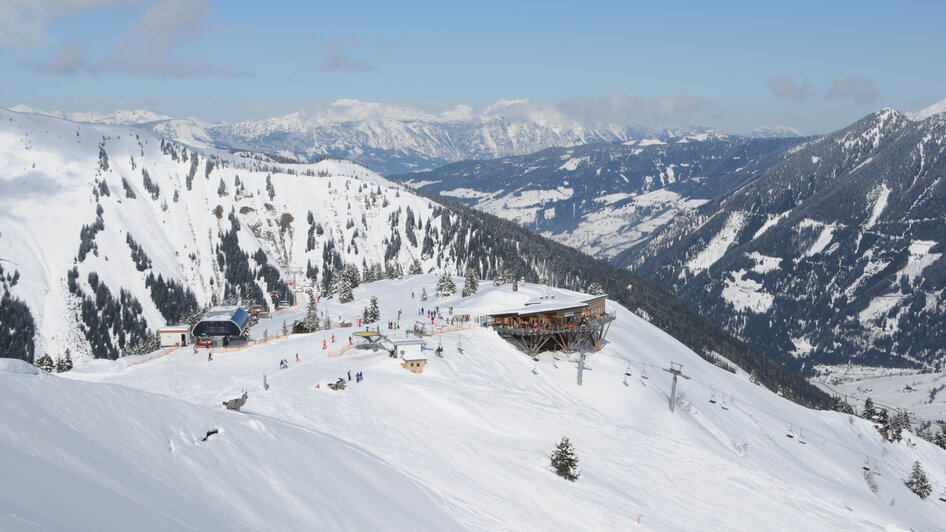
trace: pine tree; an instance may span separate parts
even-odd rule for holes
[[[341,303],[346,303],[351,301],[354,299],[351,282],[350,281],[350,275],[346,275],[344,271],[333,279],[334,289],[332,290],[337,299]]]
[[[289,331],[286,320],[283,320],[282,329],[282,334],[283,336],[287,336],[289,333]]]
[[[62,373],[73,369],[73,362],[71,358],[71,354],[69,349],[66,349],[65,353],[63,357],[57,360],[56,365],[56,373]]]
[[[908,488],[922,499],[927,498],[932,492],[932,487],[919,461],[915,461],[912,470],[910,477],[905,482]]]
[[[866,419],[873,419],[874,416],[877,415],[877,411],[875,410],[874,405],[872,398],[868,397],[865,402],[862,417]]]
[[[878,426],[878,430],[885,439],[890,440],[891,436],[891,425],[887,410],[881,409],[877,413],[875,422],[876,422]]]
[[[589,294],[597,296],[604,295],[605,292],[601,285],[597,282],[593,282],[587,289]]]
[[[305,317],[293,327],[293,333],[311,333],[319,330],[320,322],[318,314],[318,310],[315,297],[310,295],[306,311]]]
[[[440,297],[447,297],[456,293],[456,286],[452,278],[446,270],[445,270],[438,281],[437,290],[437,295]]]
[[[472,268],[468,268],[466,274],[464,286],[462,293],[462,297],[467,297],[476,294],[478,290],[478,280],[476,275]]]
[[[939,432],[935,436],[933,440],[934,443],[941,448],[946,449],[946,430],[941,425]]]
[[[573,482],[578,479],[580,472],[578,465],[579,461],[575,452],[574,448],[567,437],[563,437],[556,447],[550,457],[551,466],[559,476]]]
[[[421,264],[418,259],[414,259],[409,268],[408,274],[413,275],[422,274],[423,272]]]
[[[831,409],[837,412],[845,413],[850,414],[854,414],[854,411],[850,404],[843,399],[839,396],[832,396]]]
[[[428,299],[428,294],[426,288],[427,287],[423,287],[420,296],[420,301],[424,301],[425,303]]]
[[[749,381],[754,384],[758,385],[762,385],[755,369],[753,369],[750,374]]]
[[[378,298],[376,296],[372,296],[369,305],[364,309],[363,318],[363,322],[367,324],[370,323],[374,323],[380,320],[380,311],[378,302]]]
[[[52,358],[48,354],[44,354],[43,356],[36,360],[35,365],[38,368],[48,373],[52,373],[55,368],[55,364]]]

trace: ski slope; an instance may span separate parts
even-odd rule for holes
[[[0,490],[0,529],[6,532],[48,530],[98,531],[321,530],[463,530],[428,490],[367,451],[323,433],[257,414],[244,415],[192,404],[173,398],[110,384],[95,384],[36,373],[30,365],[18,360],[0,359],[0,427],[0,474],[5,489]],[[220,431],[208,437],[210,429]]]
[[[323,433],[364,450],[432,492],[434,501],[423,501],[423,508],[442,509],[451,519],[472,530],[685,530],[939,530],[946,517],[946,504],[933,497],[921,501],[902,484],[915,460],[921,461],[938,495],[946,485],[943,450],[909,436],[899,443],[886,443],[866,421],[839,413],[808,410],[704,361],[677,341],[624,308],[608,302],[617,315],[603,350],[588,356],[583,387],[576,386],[576,364],[562,355],[543,354],[537,363],[485,328],[427,337],[428,364],[423,374],[411,374],[383,352],[355,351],[328,358],[322,339],[346,342],[351,328],[281,338],[234,353],[217,352],[211,363],[204,352],[182,349],[152,360],[93,361],[66,374],[74,386],[116,394],[114,384],[170,396],[189,417],[229,421],[233,431],[253,434],[251,455],[240,461],[260,471],[290,463],[308,477],[308,462],[322,453],[279,441],[298,431]],[[477,315],[520,305],[547,292],[566,298],[567,291],[526,284],[517,292],[483,281],[475,297],[434,298],[435,276],[412,276],[362,285],[347,306],[324,301],[331,316],[356,317],[372,295],[379,296],[383,330],[400,308],[405,328],[421,306]],[[167,454],[167,440],[179,441],[179,424],[142,419],[115,428],[145,430],[153,452],[140,451],[141,477],[149,479],[157,457]],[[576,447],[583,473],[575,484],[559,479],[549,468],[548,455],[561,436],[568,436]],[[663,370],[673,360],[691,379],[679,381],[675,413],[668,411],[671,376]],[[255,422],[279,431],[266,445],[281,445],[281,456],[255,448],[265,438],[246,428]],[[336,393],[325,386],[348,372],[364,371],[365,380]],[[241,414],[222,412],[221,401],[238,396],[245,387],[250,397]],[[273,315],[270,334],[304,311],[301,306]],[[389,508],[348,501],[362,512],[384,516]],[[875,474],[876,494],[864,479],[866,460]],[[125,391],[156,403],[173,400]],[[294,477],[292,494],[304,489],[305,482]],[[432,298],[425,303],[416,299],[424,286]],[[290,359],[289,370],[276,369],[281,358]],[[436,345],[444,346],[444,358],[433,356]],[[121,416],[136,419],[137,405]],[[417,497],[401,509],[416,511]],[[270,389],[262,390],[262,374],[267,374]],[[282,504],[282,512],[294,512],[293,505]],[[413,530],[443,529],[438,524]]]

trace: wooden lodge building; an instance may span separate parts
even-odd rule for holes
[[[489,324],[503,337],[534,358],[540,351],[548,350],[568,352],[590,350],[597,351],[602,347],[604,338],[615,315],[606,311],[606,295],[579,294],[575,296],[562,298],[548,297],[528,302],[524,307],[494,313],[489,318]]]

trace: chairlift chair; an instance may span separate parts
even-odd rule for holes
[[[865,463],[862,467],[862,469],[868,472],[872,471],[871,470],[869,458],[865,454]]]
[[[800,431],[798,440],[800,444],[807,444],[807,442],[804,437],[802,428],[800,428]]]
[[[940,501],[946,502],[946,487],[944,487],[943,492],[943,493],[939,498]]]
[[[786,436],[787,437],[791,439],[794,439],[793,426],[793,424],[790,424],[790,428]]]
[[[712,395],[709,401],[712,404],[717,404],[715,392],[715,388],[711,388],[712,390]]]
[[[645,366],[642,362],[642,366],[641,379],[645,380],[649,378],[646,372]]]
[[[724,410],[729,410],[729,408],[726,401],[725,394],[722,395],[722,399],[721,408]]]
[[[628,364],[627,368],[624,373],[625,377],[629,377],[632,376],[630,361]]]

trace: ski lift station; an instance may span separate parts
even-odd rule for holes
[[[536,356],[540,351],[547,350],[568,352],[588,350],[596,351],[601,348],[611,322],[615,320],[615,314],[606,312],[606,295],[578,294],[574,296],[559,298],[547,296],[526,303],[524,307],[496,312],[489,316],[489,324],[503,337],[531,356]]]
[[[423,348],[424,340],[420,338],[408,338],[398,338],[390,339],[390,341],[393,345],[397,356],[401,358],[408,357],[418,357],[423,358],[422,349]]]
[[[168,326],[158,329],[159,338],[161,347],[186,346],[190,343],[190,327],[187,325],[174,325],[172,326]]]
[[[193,337],[215,337],[234,338],[243,337],[249,325],[250,317],[248,312],[239,306],[223,306],[210,308],[193,328]]]

